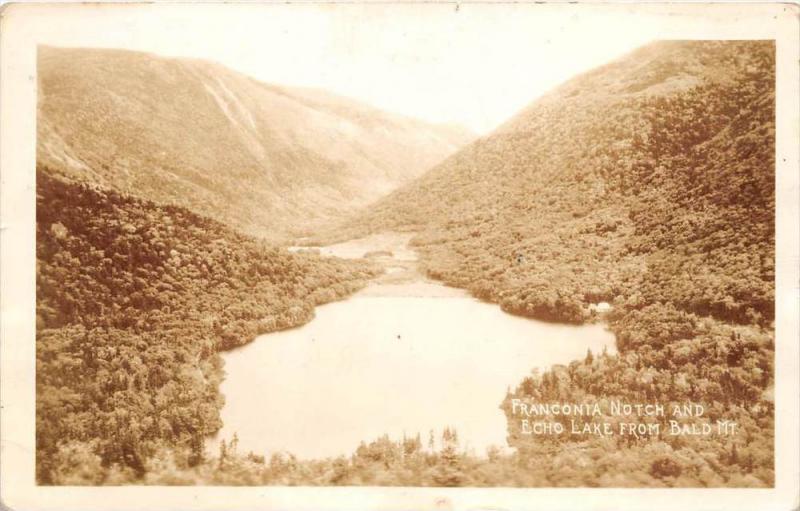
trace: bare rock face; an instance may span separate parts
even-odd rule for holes
[[[471,135],[464,130],[432,124],[384,112],[361,103],[317,90],[270,86],[214,63],[191,59],[171,59],[132,51],[40,47],[38,59],[39,94],[37,155],[39,166],[76,180],[87,181],[161,203],[179,205],[261,237],[276,238],[318,222],[338,219],[414,178],[471,140]]]

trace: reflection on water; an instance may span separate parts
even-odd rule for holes
[[[315,320],[300,328],[263,336],[237,350],[223,354],[227,376],[220,389],[227,399],[221,415],[225,425],[218,437],[229,439],[237,432],[241,452],[252,451],[261,455],[286,450],[306,459],[352,453],[361,440],[369,441],[386,433],[394,438],[421,433],[424,442],[430,429],[440,432],[446,426],[455,427],[461,440],[480,455],[488,445],[505,445],[506,421],[499,407],[508,387],[518,384],[531,370],[584,357],[588,348],[597,353],[605,347],[613,351],[613,336],[600,325],[574,326],[548,324],[508,315],[494,305],[475,300],[459,290],[422,282],[391,285],[374,285],[347,300],[318,307]]]

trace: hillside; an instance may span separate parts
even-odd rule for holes
[[[509,453],[491,452],[485,458],[458,451],[455,432],[444,431],[438,452],[423,450],[420,438],[368,439],[351,457],[301,461],[277,452],[270,458],[236,451],[236,439],[216,455],[203,452],[202,438],[219,428],[221,366],[217,351],[238,346],[260,333],[299,324],[311,318],[312,306],[350,293],[377,271],[367,263],[323,258],[308,252],[293,255],[231,230],[222,224],[170,203],[178,184],[194,189],[208,158],[229,170],[241,133],[214,142],[193,125],[183,143],[166,129],[157,136],[130,130],[133,166],[122,156],[107,168],[80,164],[76,141],[42,135],[40,165],[37,171],[37,472],[40,484],[318,484],[436,486],[770,487],[774,485],[774,181],[775,51],[774,42],[658,42],[568,82],[533,103],[493,133],[470,144],[413,181],[382,198],[325,236],[347,238],[391,230],[414,231],[421,266],[429,275],[499,305],[508,312],[549,321],[577,323],[597,320],[599,301],[612,304],[603,319],[617,337],[617,354],[593,354],[513,382],[501,407],[507,418]],[[662,426],[657,433],[606,437],[573,434],[566,415],[542,415],[540,419],[565,424],[563,435],[526,435],[512,400],[531,403],[598,403],[603,413],[585,421]],[[667,416],[618,416],[609,411],[610,401],[704,406],[703,416],[678,419],[683,425],[735,421],[735,435],[671,435]],[[138,90],[107,96],[104,108],[123,103],[122,111],[157,109],[136,119],[162,115],[189,96],[200,106],[200,88],[218,105],[205,79],[173,81],[180,92],[162,101],[132,104]],[[286,206],[297,182],[313,197],[317,181],[287,172],[268,189],[231,185],[247,175],[228,172],[222,177],[240,194],[285,194],[273,199]],[[193,158],[169,168],[175,181],[153,164],[157,139],[172,136]],[[353,112],[326,94],[294,90],[290,98],[315,111]],[[148,58],[142,72],[180,62],[181,75],[193,75],[198,63]],[[222,210],[201,212],[238,225],[269,225],[256,216],[224,217]],[[194,116],[226,126],[245,112],[227,101],[229,115]],[[106,140],[81,157],[117,148],[99,129],[92,140]],[[156,202],[118,193],[126,186]],[[169,71],[153,72],[155,78],[130,82],[143,87]],[[276,89],[253,83],[253,95]],[[245,202],[245,213],[255,215],[257,202]],[[121,120],[114,117],[104,128],[111,133]],[[73,182],[77,177],[117,189]],[[70,135],[85,140],[95,127]],[[64,108],[64,118],[86,114]],[[225,187],[213,182],[207,196]]]
[[[413,178],[471,140],[470,134],[458,128],[434,125],[379,110],[323,91],[267,85],[215,63],[191,59],[166,58],[131,51],[98,49],[66,49],[41,46],[38,55],[38,82],[39,88],[37,161],[71,178],[95,183],[163,204],[177,205],[229,224],[250,234],[273,239],[303,232],[306,227],[327,220],[340,218]]]
[[[147,461],[161,449],[184,449],[195,464],[202,459],[204,438],[221,428],[219,411],[223,403],[218,387],[224,373],[218,352],[250,342],[259,334],[304,324],[312,318],[314,306],[344,297],[364,285],[378,270],[365,263],[288,252],[234,232],[222,224],[174,206],[165,207],[86,184],[67,182],[40,166],[37,173],[37,481],[43,484],[115,484],[103,475],[108,468],[121,479],[143,475]]]
[[[670,42],[653,44],[619,61],[579,77],[537,101],[492,134],[473,143],[410,184],[379,201],[343,229],[347,234],[395,228],[423,230],[416,243],[427,253],[431,273],[523,314],[562,321],[584,321],[590,302],[635,299],[623,291],[634,279],[645,302],[674,296],[681,307],[703,314],[745,323],[755,318],[768,322],[772,317],[774,182],[774,47],[769,43]],[[665,280],[679,273],[691,279],[693,285],[673,290]],[[564,296],[536,298],[534,291],[557,287],[564,290]],[[559,299],[557,309],[547,303]]]
[[[774,43],[770,41],[676,41],[653,43],[617,61],[580,76],[540,98],[489,136],[479,139],[410,184],[394,192],[345,224],[336,235],[344,238],[393,228],[420,231],[414,242],[430,275],[502,306],[505,311],[545,320],[578,323],[593,320],[596,302],[611,302],[613,309],[606,319],[617,338],[619,356],[593,357],[531,377],[514,390],[503,405],[509,420],[509,441],[540,485],[631,486],[658,483],[669,486],[769,486],[773,484],[773,405],[769,394],[774,378],[774,104]],[[509,403],[514,399],[578,401],[621,399],[631,402],[702,402],[710,408],[709,419],[736,418],[744,429],[735,439],[712,437],[689,441],[666,436],[625,444],[566,436],[548,444],[520,433]],[[607,475],[586,467],[611,466]]]

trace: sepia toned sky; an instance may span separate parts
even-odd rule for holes
[[[41,44],[137,49],[165,55],[208,58],[266,82],[320,88],[364,101],[383,109],[435,122],[460,124],[480,134],[487,133],[537,97],[576,74],[602,64],[654,39],[688,35],[671,32],[670,16],[654,7],[648,11],[630,6],[575,6],[493,4],[417,4],[403,4],[119,5],[51,6],[52,13],[37,24],[37,37]],[[693,23],[699,35],[704,32],[703,19],[694,17],[679,24],[690,37]]]

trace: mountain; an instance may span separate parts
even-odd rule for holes
[[[314,307],[349,295],[375,276],[379,270],[369,264],[303,253],[293,254],[254,238],[238,234],[225,225],[179,207],[159,205],[85,183],[74,183],[39,171],[37,175],[37,413],[37,479],[40,484],[119,484],[104,478],[104,467],[116,467],[118,477],[140,476],[147,470],[149,461],[160,448],[190,449],[195,460],[202,457],[204,439],[222,426],[219,413],[224,400],[217,389],[225,374],[218,352],[251,342],[257,335],[304,324],[314,317]],[[82,467],[78,474],[69,467]]]
[[[480,460],[444,446],[440,454],[421,451],[419,438],[394,444],[386,437],[361,447],[349,458],[307,461],[236,454],[235,444],[217,458],[203,459],[202,438],[219,428],[221,363],[216,351],[239,346],[259,334],[309,321],[313,306],[350,294],[378,271],[366,263],[279,250],[187,209],[130,196],[166,193],[169,184],[201,183],[198,167],[176,164],[174,182],[138,149],[139,139],[118,139],[126,150],[107,169],[88,156],[113,153],[115,138],[95,125],[119,135],[119,111],[137,113],[130,118],[165,118],[164,110],[185,113],[191,119],[232,125],[244,112],[226,95],[229,117],[209,108],[191,113],[189,105],[204,106],[194,80],[178,79],[163,101],[134,102],[151,96],[134,89],[151,86],[150,79],[131,79],[132,90],[105,97],[91,117],[82,109],[60,111],[83,130],[40,137],[40,157],[54,168],[37,171],[37,477],[40,484],[192,484],[372,484],[609,487],[775,487],[774,461],[775,53],[774,42],[658,42],[570,81],[538,100],[493,133],[465,147],[422,176],[360,212],[330,236],[346,237],[390,229],[414,230],[423,268],[433,277],[464,288],[510,312],[550,321],[578,323],[595,320],[602,301],[613,307],[603,318],[617,338],[617,353],[600,353],[530,374],[499,403],[506,416],[510,454],[495,452]],[[515,403],[598,405],[599,414],[545,414],[530,419],[563,426],[561,434],[526,434]],[[170,131],[179,120],[150,127],[196,156],[241,157],[193,143],[203,132],[192,122],[185,142]],[[181,73],[151,72],[152,76],[187,76],[196,64],[145,58],[145,69],[180,68]],[[619,414],[609,411],[609,403],[663,406],[664,415]],[[736,423],[735,433],[673,434],[674,428],[709,425]],[[314,109],[330,112],[339,101],[317,93],[294,91],[292,98],[314,96]],[[581,426],[613,426],[613,436],[575,433],[573,419]],[[67,98],[79,91],[56,80],[48,84],[53,96]],[[74,181],[75,177],[121,188],[126,178],[137,185],[123,192]],[[683,417],[674,413],[692,403],[704,407],[701,415]],[[229,148],[244,135],[235,130],[219,144]],[[77,139],[97,142],[93,150],[79,153]],[[230,173],[204,178],[234,184]],[[99,67],[108,71],[121,63],[115,57]],[[129,129],[124,136],[158,138]],[[310,177],[303,185],[319,191],[320,184]],[[221,183],[206,189],[215,198]],[[115,72],[96,73],[113,82]],[[39,129],[57,129],[46,119]]]
[[[350,213],[413,178],[469,141],[472,135],[457,127],[434,125],[382,111],[323,91],[267,85],[210,61],[164,57],[124,50],[56,48],[41,46],[38,55],[38,163],[52,172],[77,180],[88,181],[164,204],[177,205],[232,225],[242,231],[270,239],[290,232],[301,232],[305,226]]]
[[[347,223],[341,231],[349,235],[394,228],[422,230],[416,241],[427,254],[428,269],[439,277],[522,314],[561,321],[583,321],[592,302],[637,299],[664,301],[668,294],[684,309],[739,322],[750,322],[751,317],[771,320],[774,238],[774,47],[771,42],[669,42],[651,44],[617,61],[577,77],[531,104],[493,133],[470,144],[410,184],[393,192]],[[692,285],[668,283],[672,275],[686,276]],[[636,293],[627,293],[634,282],[640,285]]]
[[[514,465],[544,486],[774,486],[774,428],[775,134],[775,46],[773,41],[667,41],[648,45],[612,63],[579,76],[537,100],[490,135],[475,141],[413,182],[402,187],[344,224],[334,235],[345,238],[394,228],[419,232],[413,240],[429,275],[499,305],[508,312],[549,321],[579,323],[591,321],[610,304],[604,320],[617,339],[617,354],[587,354],[586,359],[534,373],[510,391],[502,406],[507,418],[508,444],[516,450]],[[514,403],[597,403],[603,413],[588,420],[593,423],[630,421],[642,435],[620,434],[607,438],[573,434],[569,416],[546,417],[562,424],[564,434],[544,436],[524,432]],[[670,433],[693,422],[735,421],[740,427],[735,435],[717,434],[699,437]],[[661,403],[667,411],[661,416],[619,416],[607,410],[610,403]],[[670,411],[687,403],[701,403],[703,417],[679,417]]]

